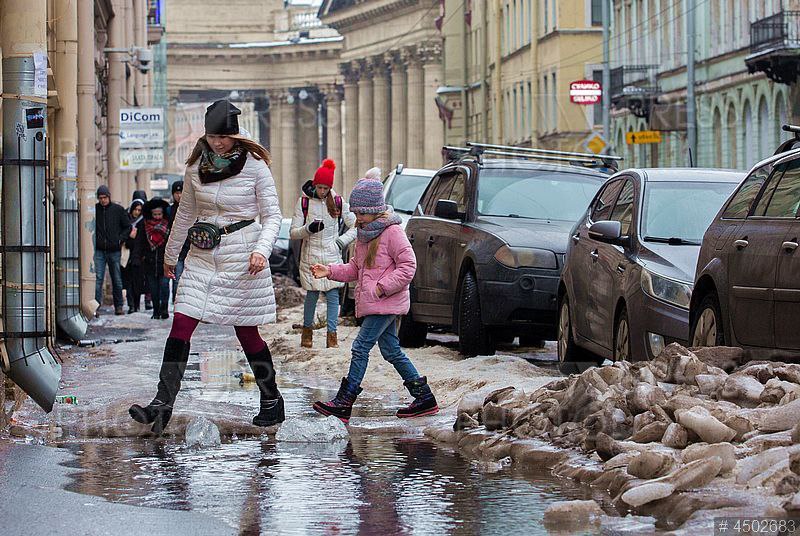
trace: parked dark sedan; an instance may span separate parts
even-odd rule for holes
[[[459,350],[466,355],[493,354],[495,340],[520,336],[523,344],[541,343],[543,339],[554,339],[556,332],[556,292],[570,229],[607,177],[604,173],[577,165],[540,163],[528,160],[493,159],[465,156],[448,164],[438,171],[420,201],[420,205],[405,228],[419,265],[411,287],[411,313],[401,320],[400,335],[403,345],[416,346],[424,343],[429,324],[453,329],[459,335]]]
[[[800,354],[800,254],[797,250],[800,243],[800,150],[794,149],[776,155],[757,164],[725,206],[719,212],[705,234],[697,268],[695,288],[691,303],[692,341],[693,346],[724,345],[746,347],[762,358],[796,356]]]
[[[629,169],[614,175],[599,192],[573,230],[559,289],[559,318],[558,351],[560,368],[565,372],[572,372],[605,359],[622,360],[641,360],[656,357],[666,345],[675,341],[686,344],[689,331],[689,307],[693,278],[703,233],[716,212],[744,177],[742,172],[698,168],[676,169]]]

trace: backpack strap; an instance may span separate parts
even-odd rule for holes
[[[303,223],[305,224],[307,219],[309,208],[309,203],[310,199],[306,196],[301,197],[301,205],[303,216]]]
[[[341,196],[337,195],[336,195],[334,199],[335,199],[335,205],[337,209],[339,215],[338,220],[338,225],[340,229],[341,229],[343,218],[343,200]]]

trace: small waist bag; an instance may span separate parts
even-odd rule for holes
[[[188,231],[188,239],[192,245],[200,249],[212,249],[219,245],[223,235],[227,235],[244,228],[256,221],[251,219],[242,221],[220,228],[213,224],[206,222],[196,222]]]

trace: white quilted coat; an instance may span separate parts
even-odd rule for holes
[[[249,275],[248,270],[250,253],[259,252],[268,260],[278,234],[282,218],[275,183],[266,163],[249,155],[244,167],[238,175],[217,182],[201,184],[197,164],[186,169],[183,195],[166,248],[165,263],[175,265],[189,228],[198,220],[211,223],[221,227],[243,220],[256,219],[255,223],[228,235],[223,235],[219,246],[211,250],[203,250],[193,246],[185,261],[185,266],[178,289],[175,311],[208,323],[239,326],[256,326],[276,321],[276,304],[269,265],[257,275]]]
[[[315,264],[325,264],[342,263],[341,249],[336,243],[337,237],[346,246],[356,238],[355,214],[350,212],[348,204],[343,200],[342,205],[342,217],[348,229],[343,235],[339,236],[338,232],[339,226],[338,218],[331,216],[324,201],[315,197],[309,199],[308,216],[305,222],[302,210],[302,196],[296,204],[295,211],[290,230],[290,237],[294,240],[303,239],[299,268],[302,289],[327,292],[329,290],[343,286],[343,284],[326,278],[315,279],[311,273],[310,267]],[[324,222],[324,229],[317,233],[310,233],[306,227],[317,218]]]

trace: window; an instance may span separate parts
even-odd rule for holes
[[[607,0],[591,0],[591,26],[602,26],[603,23],[602,18],[602,2]]]
[[[592,106],[593,114],[593,120],[592,118],[593,125],[601,125],[603,122],[603,104],[601,99],[598,103]],[[603,70],[602,69],[598,70],[592,70],[592,80],[598,82],[602,85],[603,77]]]
[[[609,220],[621,222],[621,234],[629,237],[634,205],[634,186],[632,181],[628,179],[623,187],[615,206]]]
[[[772,166],[767,165],[753,171],[745,180],[739,189],[728,204],[723,213],[722,218],[727,219],[734,219],[745,218],[748,214],[754,200],[772,171]]]
[[[607,220],[610,218],[613,207],[623,185],[624,180],[615,180],[605,186],[603,190],[597,198],[592,209],[591,220],[594,222]]]
[[[769,203],[785,169],[785,166],[778,166],[768,179],[767,178],[766,185],[762,189],[760,196],[757,199],[755,208],[751,212],[752,216],[764,217]]]
[[[548,33],[549,23],[549,0],[544,0],[544,2],[542,2],[544,11],[543,24],[544,32],[542,33],[546,34]]]
[[[800,203],[800,160],[795,160],[786,166],[786,169],[769,201],[765,215],[766,217],[781,218],[795,218],[797,214]]]
[[[452,175],[442,175],[435,178],[428,190],[424,206],[424,213],[427,215],[433,215],[435,209],[436,203],[439,199],[448,199],[453,186],[454,178],[456,176]]]
[[[542,130],[543,132],[549,131],[549,127],[550,123],[549,115],[550,99],[548,89],[548,78],[546,74],[543,79],[543,87],[542,98],[544,101],[544,111],[541,123],[543,127]]]
[[[466,178],[464,172],[459,172],[454,175],[453,187],[448,197],[448,199],[457,203],[458,205],[458,211],[464,213],[466,212]]]
[[[552,125],[552,130],[554,131],[558,129],[558,99],[556,79],[556,75],[555,71],[552,75],[552,82],[551,86],[552,90],[552,111],[551,115]]]
[[[532,131],[535,127],[532,122],[533,115],[532,114],[532,83],[528,81],[527,86],[527,120],[528,130],[525,135],[531,134],[531,139],[533,139]]]

